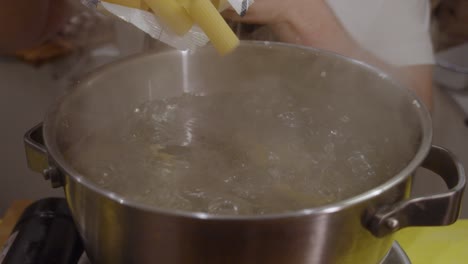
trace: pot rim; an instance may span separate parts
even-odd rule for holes
[[[153,213],[174,216],[207,220],[271,220],[284,218],[309,216],[333,213],[366,201],[378,196],[402,182],[412,174],[421,164],[428,154],[432,144],[432,138],[433,134],[431,117],[429,111],[412,90],[409,89],[383,71],[376,67],[355,59],[329,51],[312,47],[285,43],[262,41],[241,41],[241,46],[247,46],[256,47],[273,45],[279,47],[300,49],[306,52],[311,52],[324,54],[331,57],[342,59],[376,74],[388,81],[408,95],[413,102],[421,122],[422,137],[420,145],[413,159],[398,173],[393,177],[382,184],[358,195],[333,203],[317,207],[288,212],[260,215],[218,215],[208,213],[166,209],[148,205],[136,202],[103,188],[99,187],[75,170],[67,163],[57,147],[53,129],[56,115],[63,101],[69,94],[62,95],[49,110],[46,115],[43,128],[45,145],[48,151],[50,161],[66,174],[70,179],[115,202],[120,204]],[[137,60],[140,58],[170,52],[184,52],[186,51],[171,50],[159,52],[151,51],[127,57],[124,59],[109,63],[83,78],[79,83],[85,83],[110,68]]]

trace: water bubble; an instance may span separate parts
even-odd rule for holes
[[[278,115],[278,118],[283,121],[283,124],[291,128],[295,128],[299,126],[297,121],[296,118],[296,113],[294,112],[285,112]]]
[[[350,119],[348,116],[344,115],[345,116],[340,117],[340,120],[345,123],[347,123],[351,120]]]
[[[268,159],[271,161],[276,161],[280,159],[278,155],[277,154],[273,152],[269,152]]]
[[[373,169],[366,157],[361,153],[359,152],[355,152],[354,155],[348,158],[348,161],[351,166],[350,166],[352,171],[355,176],[360,178],[363,179],[367,179],[370,175],[371,177],[374,173]]]
[[[218,198],[212,201],[211,201],[208,207],[208,211],[209,213],[226,215],[226,214],[230,215],[239,213],[239,206],[232,201],[224,199],[225,198]]]

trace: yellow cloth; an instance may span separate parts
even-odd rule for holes
[[[396,236],[396,239],[400,244],[409,257],[413,264],[455,264],[468,263],[468,220],[458,220],[454,225],[443,227],[427,227],[409,228],[399,231]]]

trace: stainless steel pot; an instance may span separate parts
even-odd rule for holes
[[[359,62],[324,51],[292,45],[244,42],[235,53],[222,59],[209,47],[193,53],[174,51],[141,55],[107,66],[81,81],[73,91],[61,99],[46,116],[45,122],[28,132],[25,137],[26,151],[30,168],[43,174],[56,187],[63,187],[77,225],[82,236],[90,259],[95,263],[290,263],[379,263],[392,246],[392,234],[402,228],[412,226],[450,225],[458,218],[465,179],[463,168],[447,150],[431,145],[431,123],[429,114],[413,94],[393,81],[380,71]],[[401,117],[417,124],[409,129],[415,129],[420,135],[419,149],[411,162],[402,171],[379,186],[349,199],[325,206],[290,213],[259,216],[223,216],[163,210],[132,202],[97,186],[75,171],[64,159],[63,152],[87,132],[105,125],[117,116],[133,110],[134,106],[148,99],[173,96],[186,91],[207,92],[214,87],[236,88],[236,84],[259,74],[278,77],[306,87],[311,82],[321,82],[322,87],[332,88],[349,83],[352,76],[358,90],[369,91],[395,105],[395,111],[401,111]],[[418,167],[424,167],[440,175],[447,185],[448,192],[420,198],[409,198],[412,176]],[[319,78],[325,70],[330,78]]]

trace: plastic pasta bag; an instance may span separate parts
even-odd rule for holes
[[[98,9],[102,12],[114,15],[127,22],[132,24],[152,37],[161,41],[179,50],[192,50],[205,45],[210,41],[220,54],[224,55],[232,51],[238,46],[239,42],[238,38],[221,16],[220,12],[231,6],[240,16],[244,15],[254,0],[82,0],[86,6]]]

